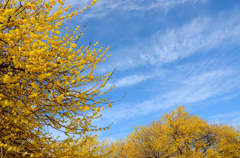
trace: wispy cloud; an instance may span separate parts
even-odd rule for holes
[[[108,90],[110,88],[114,85],[116,86],[116,88],[128,87],[131,86],[136,85],[150,78],[155,77],[152,75],[153,76],[143,75],[135,75],[137,74],[134,75],[126,76],[117,80],[116,82],[112,82],[112,81],[106,84],[106,85],[103,90],[102,88],[103,92],[104,90]]]
[[[206,54],[210,52],[215,49],[221,49],[226,51],[230,48],[235,45],[239,45],[240,29],[240,17],[238,13],[240,9],[234,9],[230,12],[222,12],[218,18],[209,16],[205,17],[198,17],[192,20],[181,26],[168,27],[166,30],[160,30],[148,38],[135,42],[133,45],[124,47],[121,49],[115,51],[111,51],[112,57],[108,67],[104,66],[104,71],[108,71],[116,67],[119,70],[125,70],[145,65],[149,65],[160,66],[167,63],[172,63],[178,60],[186,58],[195,54],[205,53]]]
[[[175,87],[168,87],[171,89],[163,95],[156,96],[155,98],[141,102],[126,103],[123,105],[120,104],[112,109],[104,111],[103,119],[109,120],[111,122],[116,122],[127,119],[133,117],[142,115],[146,115],[150,113],[176,106],[176,105],[181,104],[186,105],[200,102],[215,96],[220,96],[227,93],[234,88],[236,88],[236,85],[240,85],[239,80],[240,78],[234,75],[235,72],[232,70],[227,69],[223,70],[217,70],[209,72],[205,72],[197,75],[191,76],[189,78],[182,80],[178,83],[174,83]]]
[[[210,117],[210,121],[214,123],[221,123],[219,124],[223,123],[224,124],[229,123],[227,124],[231,123],[231,126],[232,124],[235,128],[236,127],[240,125],[239,120],[240,122],[240,111],[236,111],[238,112],[233,112],[225,114],[217,115]]]
[[[84,20],[92,18],[102,18],[108,15],[113,12],[124,12],[126,13],[130,11],[139,11],[143,12],[154,9],[160,9],[166,12],[180,5],[186,4],[203,3],[203,4],[207,2],[209,0],[155,0],[151,1],[145,0],[130,0],[132,1],[126,0],[117,0],[113,1],[109,0],[100,0],[95,4],[94,8],[91,12],[84,15],[82,20]],[[91,1],[82,1],[80,2],[76,0],[71,0],[69,3],[73,6],[77,6],[80,8],[82,8],[89,5]]]
[[[238,19],[236,16],[229,19],[222,20],[222,19],[215,20],[209,17],[207,18],[199,18],[195,19],[189,23],[185,24],[183,27],[172,29],[167,29],[165,33],[159,32],[153,36],[152,40],[153,46],[152,45],[153,50],[148,51],[148,53],[141,53],[141,59],[148,62],[152,64],[160,64],[172,62],[178,59],[184,58],[192,54],[202,52],[207,52],[215,48],[223,47],[223,48],[230,44],[237,42],[240,35],[240,23]]]
[[[227,71],[229,70],[221,71],[223,70],[219,70],[217,71],[207,72],[193,77],[185,81],[185,83],[181,86],[183,86],[181,89],[175,90],[166,94],[164,97],[167,100],[168,104],[174,104],[178,103],[187,104],[199,102],[214,96],[229,92],[229,90],[233,89],[235,85],[240,83],[237,80],[240,78],[238,77],[231,79],[228,78],[232,75]]]
[[[240,116],[240,112],[234,112],[230,113],[224,114],[212,116],[211,118],[215,119],[215,118],[219,119],[220,118],[225,118],[223,119],[228,118],[232,118],[238,116]]]
[[[153,77],[152,76],[140,75],[130,75],[132,76],[128,76],[118,80],[116,83],[116,86],[119,87],[131,86],[139,83],[148,79],[149,78]]]
[[[167,11],[180,5],[192,3],[192,4],[200,2],[202,3],[206,3],[208,1],[206,0],[176,0],[153,0],[155,1],[139,0],[127,1],[125,0],[126,6],[128,6],[123,9],[126,10],[135,10],[144,11],[151,10],[156,8],[161,9],[165,11]]]

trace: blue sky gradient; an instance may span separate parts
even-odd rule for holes
[[[113,56],[100,64],[95,74],[100,75],[108,73],[116,68],[116,71],[109,81],[106,88],[116,85],[113,91],[106,95],[106,98],[111,95],[113,100],[119,100],[127,91],[127,94],[123,100],[114,104],[112,108],[104,110],[103,117],[98,120],[94,121],[94,124],[104,127],[114,122],[109,130],[98,133],[100,138],[109,138],[113,139],[123,138],[132,131],[134,126],[145,125],[154,120],[158,120],[164,113],[176,108],[179,105],[184,105],[188,111],[212,122],[227,122],[231,123],[235,126],[239,125],[240,117],[240,16],[240,0],[150,0],[99,0],[94,6],[72,20],[65,25],[71,27],[78,25],[82,27],[88,21],[87,27],[83,35],[79,41],[79,47],[83,44],[87,46],[91,40],[94,44],[97,40],[100,46],[106,47],[111,46],[108,53]],[[82,8],[88,5],[90,1],[70,0],[72,1],[66,1],[66,5],[71,4],[73,10],[77,8]]]

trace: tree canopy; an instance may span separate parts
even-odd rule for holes
[[[97,67],[97,64],[104,61],[109,47],[104,50],[102,47],[98,47],[98,42],[85,46],[77,43],[79,39],[83,34],[85,27],[80,30],[80,25],[73,28],[64,27],[65,23],[95,4],[98,0],[94,0],[82,10],[77,9],[73,12],[69,13],[70,5],[63,9],[64,0],[51,0],[47,1],[37,0],[1,0],[0,9],[0,115],[0,137],[1,155],[7,157],[16,157],[20,156],[35,157],[44,157],[60,155],[64,155],[64,150],[59,149],[67,148],[69,144],[76,144],[81,147],[81,142],[84,142],[83,137],[87,138],[85,133],[105,129],[110,127],[99,127],[91,125],[91,121],[102,116],[98,113],[106,107],[111,107],[112,100],[100,98],[100,96],[110,91],[113,87],[106,92],[101,91],[113,72],[102,76],[95,76],[93,73]],[[60,144],[51,134],[47,129],[52,128],[66,134],[67,138]],[[78,139],[74,138],[73,134],[83,136]],[[82,88],[87,85],[93,86],[88,89]],[[51,10],[55,6],[60,6],[55,10]]]
[[[180,106],[176,110],[172,110],[172,112],[166,114],[158,121],[154,121],[145,126],[136,127],[132,133],[127,136],[123,141],[122,139],[115,141],[111,142],[108,148],[111,153],[108,157],[121,157],[128,158],[132,157],[137,158],[163,158],[161,157],[168,158],[179,157],[183,158],[192,157],[190,158],[201,157],[212,157],[227,158],[240,157],[240,134],[239,129],[233,127],[233,126],[225,124],[215,124],[207,123],[207,121],[202,119],[196,115],[192,115],[187,112],[184,107]]]

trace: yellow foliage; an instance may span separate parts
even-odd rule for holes
[[[239,129],[234,128],[230,125],[222,125],[210,124],[195,115],[189,115],[181,105],[175,110],[170,113],[166,113],[159,121],[154,121],[146,126],[140,127],[136,127],[132,133],[124,140],[120,140],[110,143],[108,150],[112,151],[108,157],[131,158],[172,158],[176,157],[187,158],[208,157],[229,158],[240,157],[240,136]]]
[[[97,139],[97,135],[90,136],[87,134],[88,135],[84,135],[81,139],[71,143],[69,143],[67,147],[57,149],[59,150],[57,155],[55,155],[56,157],[69,158],[93,158],[106,157],[109,153],[109,152],[106,147],[107,147],[108,141],[106,140],[102,140],[100,143]],[[62,141],[64,142],[59,143],[59,144],[63,144],[66,142]],[[61,146],[63,145],[59,145]]]
[[[37,0],[2,0],[0,7],[0,110],[0,144],[2,154],[11,157],[23,156],[40,157],[56,156],[60,154],[57,149],[64,148],[75,141],[70,134],[84,135],[88,131],[102,129],[91,126],[91,120],[101,117],[97,113],[104,108],[100,105],[102,102],[109,103],[108,100],[95,102],[94,99],[100,92],[107,80],[102,84],[98,84],[103,79],[95,79],[100,76],[93,76],[93,72],[97,68],[96,64],[105,60],[104,56],[108,50],[109,46],[102,54],[94,48],[87,47],[83,50],[83,46],[79,47],[76,43],[84,31],[78,33],[79,25],[72,34],[70,28],[64,31],[62,25],[84,11],[77,10],[67,16],[62,15],[69,10],[70,6],[63,8],[64,0],[51,0],[47,1]],[[68,137],[63,143],[58,143],[48,131],[48,127],[65,133]],[[90,90],[83,90],[81,86],[91,84],[96,85]],[[56,12],[50,14],[50,12],[57,3],[59,7]],[[99,110],[95,113],[90,113],[95,105]],[[82,143],[83,139],[79,139],[77,143]],[[91,4],[92,5],[98,1],[94,0]],[[69,35],[63,32],[70,32]],[[99,43],[97,42],[94,47]]]

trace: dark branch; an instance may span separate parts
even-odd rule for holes
[[[8,0],[6,4],[3,9],[5,9],[8,4],[10,0]]]

